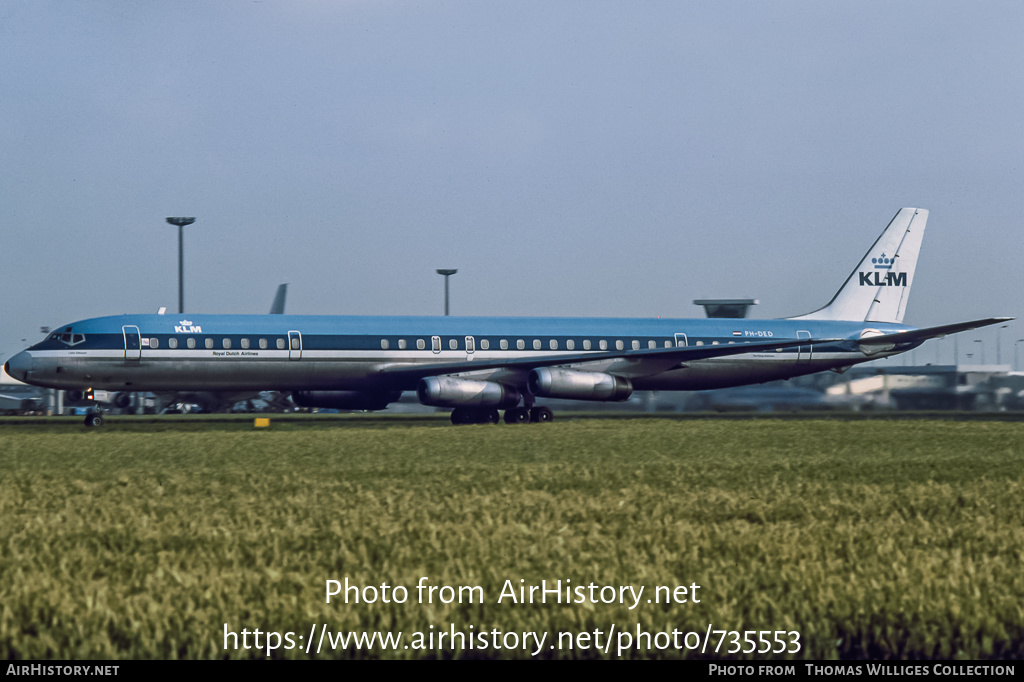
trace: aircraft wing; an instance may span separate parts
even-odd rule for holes
[[[872,347],[905,343],[914,343],[936,338],[942,338],[949,334],[960,332],[1013,320],[1013,317],[998,317],[917,329],[902,332],[865,337],[859,340],[860,345]]]
[[[611,360],[626,360],[628,365],[606,370],[610,373],[626,377],[647,376],[659,373],[690,361],[756,352],[766,352],[827,341],[820,339],[801,339],[797,340],[760,342],[743,342],[731,344],[614,351],[593,351],[535,358],[519,358],[503,360],[475,361],[462,361],[419,365],[408,363],[397,363],[382,367],[379,372],[398,384],[409,384],[426,377],[470,372],[491,369],[519,369],[525,371],[535,368],[564,365],[579,365],[587,363],[606,363]]]

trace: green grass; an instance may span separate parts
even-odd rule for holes
[[[224,626],[309,635],[311,625],[327,623],[331,631],[420,631],[458,629],[547,632],[644,631],[793,630],[801,632],[799,658],[1020,658],[1024,653],[1024,425],[1015,423],[922,421],[763,421],[583,420],[534,426],[448,427],[422,420],[322,422],[259,431],[228,425],[172,422],[95,430],[0,425],[0,656],[11,658],[191,658],[266,657],[266,651],[223,649]],[[646,586],[644,603],[634,610],[615,604],[496,604],[504,581]],[[411,593],[406,604],[325,604],[325,580],[347,578],[358,585],[406,585]],[[351,646],[318,657],[529,657],[529,651],[384,650]],[[433,585],[481,586],[485,603],[417,604],[414,586],[425,575]],[[700,585],[700,604],[646,604],[654,586]],[[612,651],[544,649],[541,657],[616,657]],[[692,656],[698,652],[672,649],[622,651],[628,657]],[[306,658],[304,649],[274,650],[271,657]]]

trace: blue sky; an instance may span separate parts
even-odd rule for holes
[[[439,314],[444,310],[439,266],[460,269],[451,281],[453,315],[701,317],[695,297],[757,297],[756,317],[790,316],[817,308],[829,298],[900,206],[928,207],[931,213],[906,322],[922,326],[997,315],[1021,316],[1022,179],[1024,143],[1024,6],[1019,2],[318,2],[265,0],[256,2],[0,2],[0,195],[1,357],[39,339],[38,329],[98,315],[177,309],[177,240],[165,216],[197,216],[186,232],[186,312],[265,313],[278,282],[290,282],[288,312],[335,314]],[[917,351],[920,361],[951,360],[952,343],[942,340]],[[979,337],[994,361],[996,330],[961,335],[962,354]],[[1008,362],[1024,323],[1002,330],[1003,361]]]

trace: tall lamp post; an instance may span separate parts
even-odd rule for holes
[[[178,241],[179,251],[178,266],[179,314],[184,313],[183,274],[183,227],[195,223],[196,217],[167,217],[165,222],[178,227]]]
[[[982,339],[974,339],[974,343],[982,344],[979,346],[980,350],[980,364],[983,365],[985,364],[984,355],[984,347]]]
[[[449,316],[449,277],[457,273],[457,269],[437,269],[436,272],[444,277],[445,287],[445,296],[444,315]]]

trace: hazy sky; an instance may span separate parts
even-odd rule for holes
[[[443,310],[442,266],[460,269],[451,281],[453,315],[701,317],[695,297],[757,297],[756,317],[794,316],[825,304],[900,206],[925,207],[931,212],[906,322],[921,326],[1024,312],[1021,271],[1024,156],[1024,3],[1018,2],[395,2],[379,1],[57,2],[0,0],[0,247],[3,257],[0,357],[39,339],[39,328],[100,315],[177,309],[177,235],[165,216],[197,216],[185,239],[186,313],[266,313],[278,283],[291,283],[287,312],[318,314],[440,314]],[[920,362],[951,361],[952,342],[931,342],[916,353]],[[995,361],[995,330],[962,334],[961,353],[983,338],[989,363]],[[1003,362],[1009,362],[1024,322],[1002,331]]]

